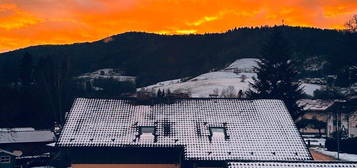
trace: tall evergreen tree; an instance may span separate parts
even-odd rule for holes
[[[297,75],[297,71],[295,70],[294,63],[291,59],[291,52],[287,40],[282,36],[281,27],[275,27],[271,35],[271,37],[264,46],[261,53],[261,60],[258,65],[255,69],[257,72],[257,79],[254,79],[254,83],[250,83],[251,89],[247,91],[247,96],[251,98],[260,98],[279,99],[283,100],[289,111],[294,120],[302,113],[302,111],[295,102],[303,97],[303,92],[301,86],[300,88],[300,83],[295,80],[295,76]]]

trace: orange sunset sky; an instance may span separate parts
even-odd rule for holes
[[[286,25],[339,29],[344,28],[344,24],[353,14],[357,14],[357,0],[0,0],[0,53],[32,45],[47,44],[57,44],[90,41],[98,40],[111,35],[129,31],[141,31],[168,34],[180,34],[214,32],[222,32],[235,27],[268,25],[281,24],[283,18]]]

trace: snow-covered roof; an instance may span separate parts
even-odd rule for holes
[[[333,105],[335,101],[334,100],[330,100],[314,99],[302,99],[297,102],[300,107],[303,107],[304,110],[317,111],[324,111],[328,108]]]
[[[357,163],[355,162],[350,162],[352,163],[346,162],[323,162],[313,161],[293,162],[273,162],[275,161],[263,162],[258,161],[254,162],[229,162],[228,164],[228,168],[308,168],[337,168],[341,167],[350,168],[357,168]]]
[[[190,160],[308,160],[312,159],[310,155],[283,102],[279,100],[251,100],[229,99],[180,99],[170,104],[163,104],[142,105],[134,104],[132,100],[113,100],[78,98],[74,103],[61,134],[57,146],[62,147],[184,147],[185,159]],[[223,139],[210,139],[210,131],[211,127],[225,127],[227,137]],[[140,126],[155,126],[155,139],[140,138]]]
[[[45,142],[53,142],[55,141],[55,137],[54,133],[48,130],[40,130],[20,129],[3,129],[1,130],[0,131],[0,144],[20,143],[26,143]]]
[[[21,127],[17,128],[0,128],[0,132],[7,131],[16,131],[14,132],[21,131],[34,131],[35,129],[31,127]]]

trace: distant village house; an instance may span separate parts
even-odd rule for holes
[[[0,168],[11,168],[15,166],[18,167],[23,165],[27,165],[28,160],[34,165],[36,165],[36,161],[40,162],[44,160],[48,160],[50,156],[49,155],[49,151],[53,148],[47,145],[53,143],[57,140],[54,133],[48,130],[36,130],[32,128],[0,128]]]
[[[329,115],[329,111],[328,113],[327,109],[334,104],[334,100],[309,99],[302,99],[298,101],[299,106],[303,108],[304,112],[304,115],[300,117],[297,121],[298,125],[303,125],[303,127],[299,129],[303,136],[312,137],[318,137],[325,136],[326,134],[326,125]],[[306,123],[301,123],[301,122],[305,122]]]
[[[328,129],[327,134],[328,137],[332,137],[336,136],[334,135],[337,131],[341,131],[343,135],[343,136],[350,137],[350,138],[357,137],[357,97],[355,96],[356,97],[351,97],[346,100],[341,100],[337,102],[332,106],[327,109],[330,113],[328,114],[330,114],[328,118],[327,129]]]

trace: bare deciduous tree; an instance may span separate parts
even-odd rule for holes
[[[353,15],[351,19],[350,19],[345,23],[345,27],[346,27],[348,31],[353,32],[357,32],[357,14],[356,14],[354,15]]]
[[[220,97],[225,98],[235,98],[237,97],[237,93],[234,87],[235,86],[228,86],[227,88],[222,90]]]
[[[217,95],[218,97],[219,93],[219,89],[217,88],[216,87],[213,91],[213,95]]]

